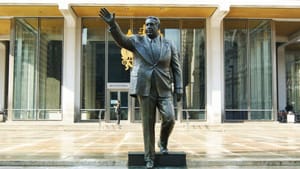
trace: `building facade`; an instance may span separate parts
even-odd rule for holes
[[[23,0],[8,2],[0,0],[0,109],[6,113],[8,122],[41,121],[68,124],[84,122],[96,122],[102,120],[108,123],[116,120],[114,109],[117,100],[121,100],[121,121],[130,123],[137,122],[141,119],[138,102],[128,94],[130,65],[130,53],[119,47],[115,44],[105,24],[98,16],[98,12],[101,7],[105,7],[116,14],[118,22],[123,32],[129,36],[133,34],[143,34],[145,18],[150,15],[158,16],[161,20],[161,34],[175,43],[180,52],[183,71],[184,94],[182,102],[175,103],[177,122],[191,121],[209,123],[218,123],[236,121],[277,121],[279,110],[292,110],[297,114],[300,110],[300,1],[292,0],[276,0],[263,2],[256,0],[247,2],[232,0],[225,3],[221,0],[201,1],[194,2],[189,0],[143,2],[131,0],[125,2],[117,0],[107,2],[75,0],[65,1],[49,1]]]

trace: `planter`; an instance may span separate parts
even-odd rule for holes
[[[289,112],[287,115],[287,123],[295,123],[295,114],[293,112]]]

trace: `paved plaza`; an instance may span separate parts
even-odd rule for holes
[[[143,141],[141,123],[130,124],[122,123],[120,127],[113,123],[84,123],[68,125],[61,125],[53,123],[32,122],[24,123],[23,121],[21,126],[16,122],[9,123],[0,123],[0,133],[1,137],[0,146],[0,169],[8,168],[11,169],[39,169],[43,168],[56,169],[64,168],[71,169],[112,169],[110,168],[119,169],[127,168],[127,162],[128,152],[139,152],[143,151]],[[221,169],[250,169],[254,168],[265,169],[293,169],[300,168],[300,123],[290,124],[273,122],[225,123],[218,125],[212,125],[204,123],[194,123],[177,123],[173,133],[170,138],[169,149],[172,152],[185,152],[187,155],[187,168],[192,169],[198,168]],[[159,128],[158,124],[156,128],[158,139]]]

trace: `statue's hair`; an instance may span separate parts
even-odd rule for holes
[[[160,26],[160,19],[158,17],[154,16],[149,16],[145,19],[150,19],[154,20],[157,25]]]

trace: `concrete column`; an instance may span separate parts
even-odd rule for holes
[[[4,44],[2,43],[0,43],[0,110],[1,112],[4,108],[5,100],[5,71],[6,55],[6,48]]]
[[[62,2],[59,4],[59,8],[65,19],[64,22],[64,41],[63,52],[64,50],[63,57],[63,65],[62,96],[62,103],[63,123],[67,124],[75,122],[76,106],[76,79],[78,74],[76,71],[76,65],[79,52],[76,51],[77,47],[76,45],[77,39],[77,33],[76,28],[77,18],[67,3]]]
[[[222,118],[222,114],[224,111],[224,65],[223,42],[223,27],[222,23],[223,19],[229,11],[229,5],[225,4],[221,4],[211,17],[210,16],[207,20],[207,64],[206,62],[207,68],[207,72],[206,76],[207,84],[207,94],[206,98],[207,102],[207,123],[221,123],[223,119]]]
[[[285,45],[278,47],[277,52],[278,57],[277,55],[278,62],[277,60],[278,66],[278,89],[281,89],[279,90],[278,91],[278,106],[279,110],[284,110],[286,106],[287,101],[286,84],[286,77],[285,60]]]

